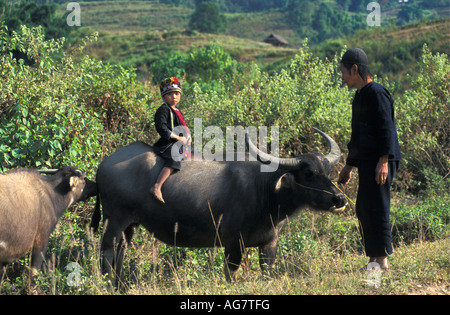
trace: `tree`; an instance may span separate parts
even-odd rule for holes
[[[317,8],[317,3],[312,1],[304,0],[291,0],[288,5],[288,11],[289,21],[293,24],[296,31],[301,36],[310,38],[314,38],[317,34],[311,27],[313,20],[314,14]]]
[[[322,2],[319,7],[316,11],[313,17],[312,28],[319,33],[312,39],[312,42],[320,42],[329,38],[334,38],[341,37],[353,32],[357,29],[364,28],[365,24],[363,20],[352,19],[352,17],[348,14],[342,10],[337,10],[332,6],[328,3]]]
[[[0,16],[4,21],[10,32],[13,30],[19,31],[21,25],[26,25],[30,27],[42,26],[46,36],[50,38],[55,38],[66,37],[70,34],[71,29],[67,24],[65,18],[61,18],[57,16],[57,12],[58,6],[55,4],[40,4],[36,2],[27,2],[23,1],[18,3],[9,3],[4,0],[0,0]]]
[[[404,5],[400,11],[397,16],[398,20],[399,20],[398,24],[410,23],[411,22],[415,20],[421,20],[423,16],[423,14],[422,10],[418,4],[414,3],[410,4]]]
[[[189,28],[193,30],[197,30],[201,32],[210,33],[217,33],[225,31],[226,27],[226,19],[224,15],[220,11],[219,5],[213,2],[201,2],[197,7],[194,13],[192,14],[191,19],[189,24]]]
[[[366,7],[367,3],[365,5],[365,2],[360,0],[352,0],[350,5],[349,6],[349,11],[354,12],[365,12]]]

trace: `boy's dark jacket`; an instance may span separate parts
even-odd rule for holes
[[[156,112],[154,117],[155,125],[157,131],[161,138],[154,144],[155,149],[160,153],[161,153],[172,147],[177,141],[177,140],[170,138],[170,136],[174,128],[178,126],[184,127],[176,114],[167,104],[162,104]],[[186,136],[186,131],[183,135]]]
[[[359,91],[356,92],[352,105],[352,132],[351,139],[348,145],[349,152],[347,160],[347,164],[353,166],[358,166],[358,161],[365,160],[378,160],[381,156],[388,155],[390,160],[395,161],[399,161],[401,156],[395,122],[394,108],[393,105],[394,102],[388,90],[381,85],[375,82],[371,82]]]

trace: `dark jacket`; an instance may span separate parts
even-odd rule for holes
[[[154,117],[155,125],[157,131],[161,138],[153,145],[157,150],[158,153],[162,153],[166,151],[172,147],[177,141],[177,140],[170,138],[170,136],[174,128],[179,126],[185,129],[175,112],[166,104],[163,104],[156,112]],[[182,135],[187,136],[187,131],[182,132],[177,135]]]
[[[389,155],[389,160],[394,161],[399,161],[401,156],[396,127],[393,100],[388,90],[381,85],[375,82],[371,82],[359,91],[356,92],[352,105],[352,130],[351,139],[348,145],[349,153],[347,160],[347,164],[353,166],[358,166],[358,161],[363,160],[377,160],[382,156]]]

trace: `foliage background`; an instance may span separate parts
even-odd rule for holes
[[[136,80],[136,69],[113,66],[83,54],[84,45],[95,40],[95,35],[86,38],[83,44],[68,51],[62,51],[64,39],[45,39],[42,28],[22,27],[20,32],[13,31],[11,36],[4,25],[1,35],[2,54],[0,108],[2,112],[0,159],[2,169],[22,167],[60,166],[69,163],[93,170],[100,159],[116,148],[139,138],[150,143],[157,138],[152,126],[152,115],[161,101],[156,88]],[[254,64],[239,64],[216,43],[199,49],[193,47],[186,55],[175,53],[152,68],[156,78],[172,73],[184,79],[184,104],[188,123],[193,124],[194,118],[202,118],[207,124],[221,127],[243,125],[280,126],[282,154],[299,154],[310,150],[314,144],[311,127],[315,126],[329,133],[344,149],[349,137],[351,109],[349,105],[353,92],[343,86],[336,66],[343,51],[337,52],[332,60],[323,60],[312,55],[306,41],[288,67],[270,76]],[[448,184],[449,156],[449,66],[448,55],[432,54],[425,44],[420,59],[418,73],[408,78],[413,88],[400,94],[395,82],[381,80],[396,96],[396,107],[399,133],[404,159],[401,184],[414,191],[435,185],[442,188]],[[24,59],[13,58],[13,50],[18,50],[27,55],[34,65],[25,65]]]
[[[185,51],[170,50],[159,62],[151,62],[148,69],[153,76],[139,81],[137,68],[100,60],[88,52],[98,43],[98,34],[74,34],[79,40],[55,38],[41,26],[10,28],[2,21],[0,32],[0,171],[20,167],[54,168],[71,164],[84,169],[92,179],[100,161],[120,147],[137,140],[153,143],[157,137],[153,124],[153,114],[162,102],[155,84],[161,77],[174,74],[182,78],[184,92],[182,106],[190,126],[196,118],[202,118],[205,126],[280,126],[280,154],[287,156],[325,149],[310,127],[317,127],[335,138],[345,154],[350,134],[351,101],[354,91],[349,91],[341,82],[337,64],[346,48],[343,40],[336,40],[316,46],[307,41],[278,67],[268,72],[261,65],[239,61],[220,44],[192,45]],[[386,53],[392,43],[380,43],[379,39],[365,43],[379,61],[389,58],[389,62],[402,70],[412,57],[417,68],[402,79],[389,79],[384,71],[376,80],[385,85],[394,95],[399,135],[404,160],[394,187],[392,221],[395,245],[445,239],[449,236],[450,139],[450,62],[447,54],[436,52],[439,43],[446,45],[446,38],[430,38],[425,36],[416,42],[401,42],[406,48],[390,55]],[[296,278],[312,283],[311,288],[320,288],[324,278],[325,259],[355,272],[354,262],[342,259],[362,251],[352,203],[344,216],[319,215],[307,211],[291,222],[281,237],[279,252],[281,256],[278,272],[288,277],[280,289],[290,288],[291,293],[307,290]],[[226,286],[220,281],[223,253],[219,250],[197,250],[173,248],[159,243],[140,229],[128,251],[127,275],[131,291],[148,292],[148,282],[163,292],[216,292]],[[111,293],[108,281],[101,275],[97,257],[99,236],[92,236],[84,229],[89,222],[92,205],[86,204],[67,213],[52,237],[48,257],[55,257],[56,271],[43,274],[38,283],[37,293]],[[27,261],[25,257],[9,269],[7,284],[0,287],[2,293],[35,293],[28,283],[24,271]],[[68,273],[64,268],[71,261],[78,261],[84,269],[84,289],[69,288],[65,283]],[[250,250],[242,272],[248,276],[256,273],[256,253]],[[448,281],[449,274],[432,271],[424,278],[437,282]],[[448,255],[438,253],[434,258],[442,270],[448,270]],[[359,31],[350,42],[388,31]],[[163,37],[152,33],[144,37],[158,37],[157,44],[172,37],[180,39],[180,31]],[[356,196],[356,182],[346,192],[352,202]],[[401,53],[407,54],[414,45],[414,56],[394,60]],[[395,292],[397,283],[406,279],[395,279],[386,286]],[[320,292],[324,293],[332,284],[326,283]],[[429,45],[419,45],[420,41],[430,41]],[[133,42],[121,44],[133,48]],[[405,266],[409,276],[414,271]],[[317,262],[317,257],[324,257],[323,261]],[[202,289],[196,283],[206,284]],[[332,176],[336,178],[338,167]],[[257,282],[263,286],[271,284]]]

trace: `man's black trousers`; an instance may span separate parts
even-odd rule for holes
[[[379,257],[389,255],[393,253],[390,222],[390,195],[392,181],[395,175],[399,165],[399,161],[388,161],[389,170],[388,177],[384,185],[378,185],[376,182],[376,172],[377,160],[364,160],[358,162],[359,184],[356,206],[356,214],[360,222],[361,232],[365,248],[366,255],[370,257]]]

